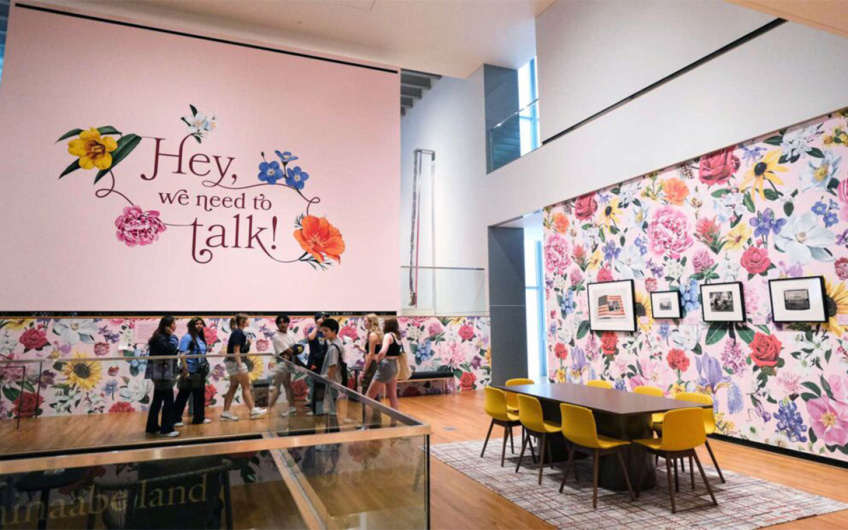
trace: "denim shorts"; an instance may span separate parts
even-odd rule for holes
[[[398,372],[397,358],[384,358],[380,363],[377,373],[375,378],[377,382],[384,383],[388,383],[397,378]]]

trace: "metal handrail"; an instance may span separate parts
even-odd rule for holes
[[[485,269],[481,267],[449,267],[427,266],[410,266],[402,265],[401,268],[404,269],[420,269],[443,270],[465,270],[480,271],[484,271]]]
[[[520,109],[516,111],[503,120],[491,127],[488,131],[490,133],[496,129],[500,127],[505,123],[517,115],[518,115],[532,106],[539,102],[539,98],[537,98],[532,101]]]
[[[126,356],[81,357],[63,357],[31,359],[4,359],[0,360],[0,365],[5,364],[19,364],[30,363],[53,362],[116,361],[151,360],[178,360],[190,358],[231,358],[237,354],[211,354],[207,355],[199,354],[191,355],[187,354],[185,355],[161,356],[138,355]],[[277,357],[272,353],[247,352],[239,354],[243,356],[264,357]]]

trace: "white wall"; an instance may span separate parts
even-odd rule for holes
[[[686,1],[628,0],[573,0],[556,2],[538,17],[536,29],[542,140],[548,138],[768,23],[775,17],[715,0]]]
[[[487,267],[487,241],[485,228],[480,236],[478,231],[467,229],[480,223],[485,205],[479,200],[486,175],[485,122],[483,99],[483,72],[481,68],[466,80],[443,78],[433,83],[433,88],[401,119],[401,264],[409,265],[413,160],[413,153],[416,148],[436,151],[435,196],[435,263],[428,262],[423,254],[420,264],[442,267]],[[437,301],[439,314],[463,312],[467,300],[482,297],[485,305],[485,290],[482,273],[462,272],[437,273]],[[422,251],[430,248],[427,240],[422,242]]]

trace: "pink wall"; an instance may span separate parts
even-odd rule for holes
[[[661,387],[669,396],[684,390],[712,395],[720,434],[848,462],[848,204],[848,109],[706,155],[548,208],[545,215],[546,290],[550,379],[581,383],[593,379],[609,379],[622,391],[644,384]],[[768,279],[823,276],[826,283],[827,323],[774,324],[770,314]],[[589,332],[587,283],[634,279],[638,325],[637,333]],[[747,322],[733,327],[702,322],[699,283],[743,282]],[[654,319],[649,296],[650,291],[679,290],[685,302],[685,315],[681,320]],[[613,145],[601,156],[616,156]]]
[[[0,250],[6,257],[0,291],[0,310],[105,311],[275,309],[394,310],[398,303],[399,143],[398,74],[39,12],[13,6],[0,99],[0,165],[4,202],[0,212]],[[127,143],[131,133],[142,138],[126,158],[118,161],[119,149],[111,152],[116,192],[109,194],[111,174],[93,185],[98,169],[79,169],[58,180],[62,171],[79,158],[68,151],[78,134],[57,142],[68,130],[107,126],[118,129]],[[310,176],[300,193],[282,179],[273,186],[259,179],[260,162],[280,162],[274,151],[291,152],[300,158],[287,164],[289,171],[298,166]],[[306,220],[307,245],[329,268],[302,261],[304,246],[294,237],[296,218],[306,214],[327,220],[339,232]],[[182,116],[192,117],[189,104],[215,121],[215,130],[191,137]],[[185,204],[163,204],[162,196],[186,190]],[[122,136],[104,131],[100,141],[108,151]],[[177,153],[185,137],[181,174],[177,158],[156,155]],[[200,195],[223,201],[207,212]],[[139,207],[138,213],[123,210],[132,203]]]

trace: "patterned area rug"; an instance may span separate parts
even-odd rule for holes
[[[538,467],[527,454],[518,473],[514,473],[518,456],[508,455],[505,467],[500,467],[500,442],[494,436],[483,459],[479,457],[483,440],[433,445],[431,451],[433,456],[547,522],[561,528],[596,530],[603,528],[711,528],[754,529],[847,509],[847,504],[748,476],[723,470],[727,483],[722,485],[711,463],[701,461],[720,506],[713,506],[696,468],[696,489],[692,491],[687,462],[687,472],[680,475],[680,492],[674,492],[678,513],[671,513],[664,463],[660,460],[657,469],[663,476],[658,476],[658,488],[643,492],[635,502],[630,502],[627,492],[614,492],[598,488],[598,510],[592,510],[591,459],[578,460],[579,483],[574,481],[574,474],[570,473],[562,494],[558,492],[564,464],[556,464],[557,469],[546,468],[541,486],[538,482]]]

